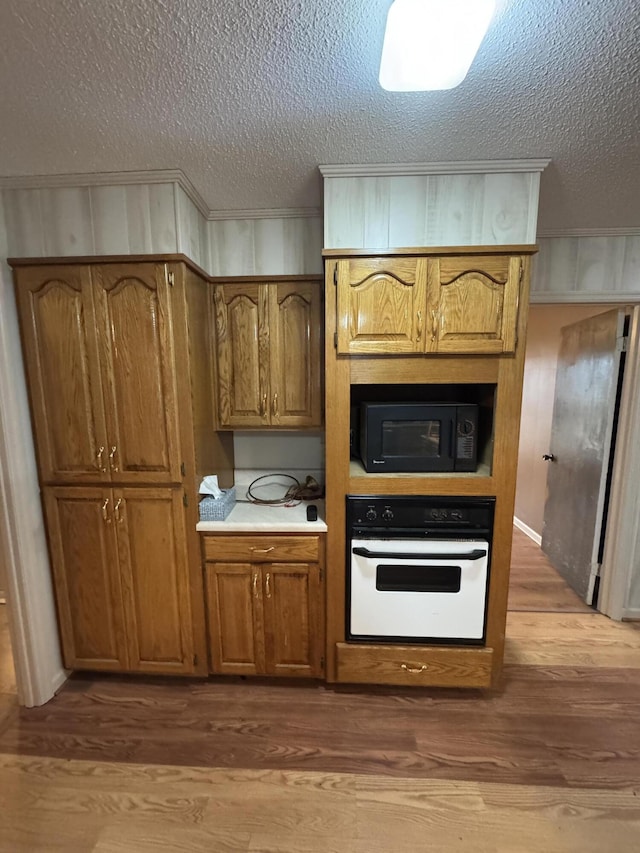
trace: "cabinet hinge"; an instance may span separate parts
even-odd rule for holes
[[[325,659],[323,655],[320,659],[320,666],[323,671],[325,667]]]
[[[337,263],[334,267],[333,276],[333,280],[334,286],[337,286],[338,272]]]
[[[196,666],[197,666],[198,662],[198,656],[199,655],[195,654],[193,656],[193,665]]]
[[[338,345],[338,335],[336,331],[334,334],[334,348],[337,349]]]
[[[184,477],[186,474],[186,469],[185,464],[186,463],[182,462],[181,463],[180,469],[182,477]]]
[[[175,275],[173,271],[167,271],[167,281],[169,285],[173,287],[175,283]]]
[[[186,507],[188,507],[188,497],[186,493],[184,493],[183,496],[183,505]]]
[[[519,279],[519,283],[521,283],[523,278],[524,267],[522,259],[521,258],[520,264]]]

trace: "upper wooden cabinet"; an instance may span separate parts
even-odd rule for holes
[[[425,258],[362,258],[338,261],[335,282],[337,286],[338,352],[356,354],[422,353],[425,349],[424,327],[426,310],[427,262]]]
[[[493,256],[440,257],[431,259],[429,266],[428,310],[429,332],[426,339],[428,352],[475,354],[510,353],[515,351],[519,290],[523,266],[520,256]]]
[[[320,278],[306,280],[258,281],[252,279],[214,284],[218,418],[220,428],[273,426],[293,428],[321,426],[321,333],[322,323]]]
[[[337,351],[341,354],[496,354],[511,353],[515,351],[519,290],[523,266],[521,256],[504,254],[480,255],[420,256],[339,259],[336,263],[334,277],[337,293]]]
[[[77,484],[97,482],[156,483],[181,482],[174,362],[166,264],[136,264],[74,265],[19,267],[15,270],[18,300],[41,477],[42,482]]]

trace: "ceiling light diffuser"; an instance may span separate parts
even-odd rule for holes
[[[495,8],[495,0],[394,0],[388,14],[380,67],[379,81],[383,88],[390,91],[423,91],[452,89],[463,81],[487,31]]]

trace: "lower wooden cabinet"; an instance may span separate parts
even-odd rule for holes
[[[270,536],[205,536],[205,557],[218,557],[205,561],[210,659],[212,672],[221,674],[266,675],[301,677],[322,677],[324,670],[324,611],[322,589],[322,556],[323,546],[318,537]],[[298,558],[285,558],[292,554],[307,553],[312,561],[300,562]]]
[[[44,488],[44,499],[64,661],[67,668],[175,674],[189,674],[196,672],[182,490],[169,488],[113,488],[73,486]]]

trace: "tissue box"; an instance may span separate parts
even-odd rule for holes
[[[216,499],[210,496],[206,496],[201,499],[199,505],[200,521],[222,521],[228,516],[236,502],[235,486],[229,489],[224,490],[221,498]]]

